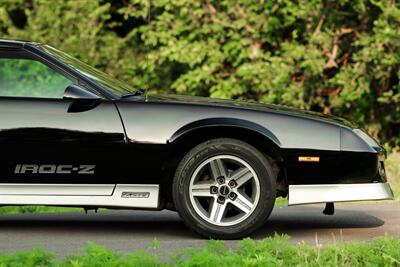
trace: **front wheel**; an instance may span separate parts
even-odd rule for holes
[[[224,138],[220,138],[207,141],[195,147],[183,158],[178,167],[174,178],[173,191],[175,205],[184,222],[192,229],[204,236],[213,238],[230,239],[239,238],[247,235],[262,225],[271,213],[275,199],[275,181],[270,163],[256,148],[240,140]]]

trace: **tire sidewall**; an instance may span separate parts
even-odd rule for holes
[[[182,160],[178,167],[174,180],[174,188],[173,192],[175,205],[181,217],[188,226],[206,237],[214,237],[227,239],[245,236],[263,224],[270,214],[272,210],[275,200],[275,180],[273,179],[272,168],[270,164],[263,155],[256,149],[248,144],[238,140],[224,138],[211,140],[201,144],[192,149]],[[243,221],[237,224],[230,226],[218,226],[205,221],[195,210],[190,199],[189,190],[192,175],[199,165],[208,159],[220,155],[230,155],[240,158],[252,167],[258,177],[260,185],[260,197],[256,207],[252,214]]]

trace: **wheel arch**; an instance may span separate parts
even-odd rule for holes
[[[256,133],[262,136],[279,148],[281,144],[279,140],[271,131],[264,127],[256,123],[241,119],[229,118],[212,118],[208,119],[204,119],[192,122],[184,126],[179,129],[168,139],[167,143],[173,143],[183,137],[192,134],[197,131],[206,130],[214,130],[220,128],[234,128],[238,130],[247,130],[245,131]]]
[[[176,168],[182,158],[194,147],[199,144],[208,140],[222,137],[238,139],[248,143],[258,149],[268,158],[272,159],[278,180],[282,182],[282,187],[286,187],[286,175],[284,165],[284,161],[279,140],[273,133],[261,125],[246,120],[227,118],[216,118],[212,119],[206,119],[193,122],[184,126],[175,132],[168,141],[168,145],[171,148],[169,157],[168,166],[165,166],[165,170],[168,170],[169,177],[173,177]]]

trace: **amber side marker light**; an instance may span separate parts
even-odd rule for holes
[[[299,162],[320,162],[320,157],[315,157],[299,156],[298,159]]]

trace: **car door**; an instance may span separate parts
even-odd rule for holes
[[[113,165],[109,163],[111,158],[118,163],[116,156],[118,151],[124,144],[124,130],[117,110],[113,102],[109,101],[94,91],[88,88],[84,88],[88,95],[95,96],[91,98],[64,97],[66,88],[73,86],[83,90],[78,80],[45,61],[28,52],[21,49],[0,49],[0,200],[3,195],[111,195],[115,187],[115,180],[111,180]]]

